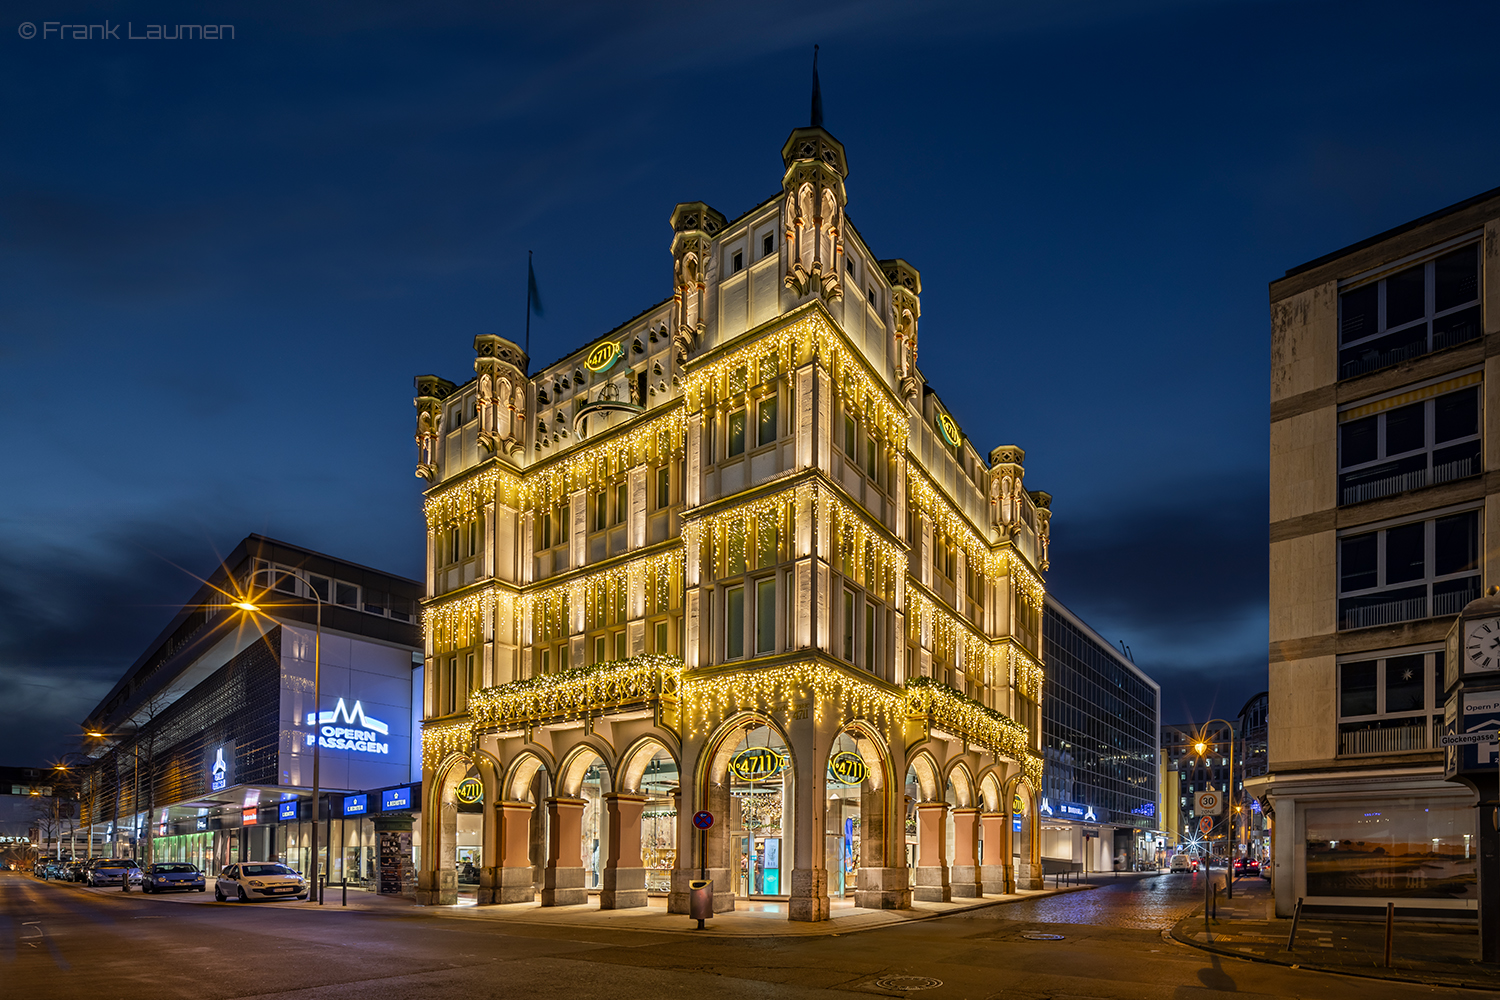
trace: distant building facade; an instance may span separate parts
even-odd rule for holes
[[[1162,726],[1161,746],[1166,767],[1176,774],[1177,801],[1174,833],[1179,847],[1185,844],[1200,845],[1206,840],[1198,827],[1203,815],[1197,808],[1196,795],[1205,791],[1229,792],[1232,759],[1234,776],[1234,802],[1241,804],[1243,757],[1242,745],[1235,730],[1217,722],[1204,727],[1191,724],[1172,724]],[[1216,856],[1224,856],[1228,851],[1222,812],[1216,819],[1217,826],[1208,834],[1208,844]],[[1201,754],[1196,747],[1200,741],[1206,746]]]
[[[1268,730],[1269,692],[1261,692],[1249,698],[1237,715],[1240,749],[1238,782],[1243,787],[1244,783],[1267,773],[1269,769]],[[1269,847],[1266,804],[1252,794],[1239,798],[1241,813],[1237,818],[1238,844],[1243,845],[1244,856],[1261,860],[1269,858]]]
[[[1045,765],[1040,810],[1042,863],[1050,870],[1091,871],[1132,870],[1141,862],[1156,862],[1159,810],[1157,755],[1160,735],[1160,687],[1144,671],[1050,594],[1044,604],[1043,641],[1047,675],[1044,688],[1042,732]]]
[[[358,886],[374,884],[381,831],[404,832],[410,846],[420,787],[414,785],[413,692],[421,689],[420,628],[416,619],[421,583],[254,534],[240,543],[129,669],[84,723],[93,764],[80,772],[82,822],[98,841],[94,850],[141,859],[191,861],[211,873],[236,861],[276,860]],[[310,858],[311,826],[316,817],[331,820],[339,844],[319,843],[319,859]],[[318,740],[321,802],[311,802],[313,740]],[[321,703],[313,705],[315,651],[320,668]],[[258,613],[234,607],[242,600],[257,606]],[[409,892],[414,861],[405,866]]]
[[[1273,810],[1276,902],[1284,916],[1299,897],[1315,905],[1383,910],[1387,902],[1460,916],[1477,912],[1476,818],[1473,791],[1444,781],[1439,733],[1445,636],[1462,608],[1498,578],[1500,511],[1493,474],[1500,466],[1500,396],[1494,359],[1500,328],[1500,270],[1500,191],[1494,190],[1297,267],[1271,283],[1269,773],[1252,781],[1252,791]]]

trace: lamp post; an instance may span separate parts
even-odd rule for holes
[[[1194,748],[1201,758],[1212,745],[1208,740],[1208,726],[1212,723],[1221,723],[1228,731],[1228,779],[1225,797],[1227,808],[1226,813],[1226,892],[1229,899],[1233,899],[1233,859],[1230,853],[1234,824],[1234,728],[1228,721],[1220,718],[1214,718],[1206,721],[1200,730]],[[1208,861],[1211,857],[1211,842],[1206,835],[1205,867],[1206,871],[1212,868]],[[1209,879],[1205,877],[1205,900],[1209,898]]]
[[[320,672],[321,618],[324,601],[310,582],[304,581],[316,604],[314,657],[314,696],[311,717],[313,732],[312,809],[310,864],[313,882],[309,898],[315,898],[318,905],[323,905],[322,881],[318,872],[318,828],[320,807],[320,723],[321,683]],[[261,607],[249,601],[236,602],[233,606],[248,613],[262,613]],[[330,843],[329,848],[330,861],[329,870],[331,875],[332,852]]]

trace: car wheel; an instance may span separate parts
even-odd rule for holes
[[[304,893],[295,897],[300,901],[304,901],[308,899],[308,894]]]
[[[242,886],[237,886],[236,889],[238,902],[243,903],[248,902],[248,898]]]
[[[197,891],[202,892],[206,892],[206,886],[207,885],[198,887]]]
[[[143,882],[141,887],[143,893],[148,894],[152,893],[154,890],[150,885]]]
[[[216,901],[221,903],[227,901],[221,887],[216,886],[215,891],[215,897]]]

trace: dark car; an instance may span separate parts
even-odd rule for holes
[[[110,885],[121,885],[124,880],[130,879],[133,875],[139,878],[139,870],[133,861],[128,859],[96,859],[88,869],[85,875],[85,884],[91,887],[98,887]]]
[[[89,862],[81,860],[72,862],[68,865],[64,876],[65,880],[72,882],[82,882]]]
[[[142,874],[141,885],[144,892],[151,893],[182,890],[206,892],[206,883],[204,874],[192,864],[183,862],[164,862],[149,865]]]
[[[1261,875],[1261,866],[1259,861],[1254,858],[1237,858],[1234,863],[1234,872],[1236,876]]]

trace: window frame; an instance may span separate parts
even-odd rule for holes
[[[1481,232],[1465,234],[1374,270],[1341,281],[1337,290],[1336,348],[1339,380],[1344,380],[1479,338],[1483,336],[1484,272],[1483,236]],[[1473,246],[1476,259],[1476,297],[1439,310],[1436,305],[1437,261]],[[1387,315],[1389,281],[1418,267],[1423,268],[1423,315],[1389,327]],[[1376,293],[1374,332],[1345,341],[1346,298],[1372,287]],[[1478,308],[1477,334],[1438,344],[1434,330],[1439,321],[1456,317],[1467,310]],[[1361,357],[1353,352],[1418,329],[1424,330],[1419,351],[1397,347]]]
[[[1477,475],[1483,471],[1482,447],[1485,415],[1482,368],[1448,374],[1376,398],[1359,401],[1340,407],[1337,419],[1337,473],[1338,505],[1342,507]],[[1438,403],[1462,393],[1473,393],[1476,400],[1475,431],[1437,441]],[[1390,416],[1417,405],[1423,406],[1423,445],[1390,454],[1388,433]],[[1349,432],[1358,424],[1374,420],[1376,457],[1359,462],[1345,462]],[[1379,406],[1383,403],[1467,378],[1471,381],[1398,405]],[[1380,471],[1384,467],[1410,466],[1418,458],[1423,459],[1420,469],[1413,467],[1361,482],[1349,480]],[[1377,406],[1374,412],[1346,419],[1346,415]],[[1438,455],[1447,453],[1445,464],[1438,465]],[[1469,457],[1458,457],[1459,451],[1472,452]],[[1468,464],[1467,468],[1457,467],[1460,462]]]
[[[746,631],[745,585],[741,582],[725,587],[724,600],[725,627],[724,631],[725,639],[724,653],[726,661],[745,659]],[[737,644],[733,641],[736,627],[739,633]],[[736,626],[736,602],[738,621]]]
[[[1456,614],[1469,600],[1481,593],[1485,545],[1483,503],[1471,503],[1424,512],[1419,516],[1372,523],[1343,530],[1336,536],[1336,568],[1339,632]],[[1475,550],[1478,554],[1475,566],[1446,573],[1437,573],[1437,522],[1466,514],[1475,517]],[[1387,532],[1417,524],[1423,525],[1423,575],[1418,578],[1387,582]],[[1347,542],[1371,535],[1376,535],[1376,585],[1345,590]],[[1423,600],[1423,614],[1375,621],[1376,615],[1356,615],[1358,611],[1383,605],[1360,603],[1381,595],[1413,590],[1421,587],[1424,595],[1388,600],[1384,605],[1391,605],[1399,601]],[[1473,586],[1462,590],[1446,586],[1441,594],[1435,589],[1439,585],[1469,580],[1475,581]],[[1457,595],[1439,610],[1437,599]],[[1464,598],[1451,609],[1448,605]]]

